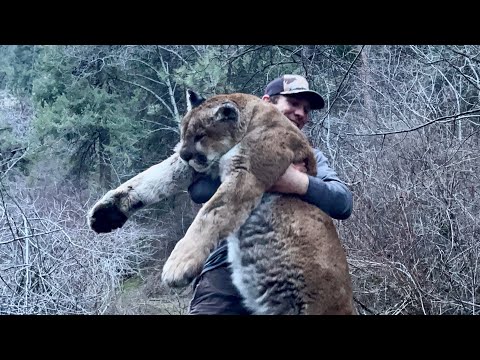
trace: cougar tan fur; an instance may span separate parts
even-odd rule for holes
[[[346,256],[331,218],[319,209],[294,196],[266,193],[292,162],[305,162],[309,175],[316,175],[316,160],[304,134],[272,105],[252,95],[240,94],[217,95],[207,100],[190,91],[187,97],[189,110],[181,122],[181,141],[174,155],[160,164],[145,171],[108,193],[93,207],[88,216],[90,226],[97,232],[106,232],[123,225],[130,214],[137,209],[171,195],[188,186],[192,179],[192,169],[198,172],[221,176],[222,183],[210,200],[202,207],[184,236],[176,245],[163,267],[162,280],[171,286],[186,286],[199,274],[207,257],[222,239],[228,238],[229,256],[233,273],[233,282],[244,298],[245,305],[257,314],[355,314],[350,276]]]

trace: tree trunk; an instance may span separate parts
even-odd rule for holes
[[[110,144],[110,134],[108,129],[101,129],[99,133],[99,179],[100,185],[104,188],[109,188],[113,185],[112,182],[112,178],[110,161],[111,155],[109,150],[107,149]]]

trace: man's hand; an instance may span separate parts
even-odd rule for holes
[[[306,168],[304,163],[300,163],[298,164],[290,164],[286,171],[268,191],[273,192],[287,193],[303,195],[307,192],[309,181]]]

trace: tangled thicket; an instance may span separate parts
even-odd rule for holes
[[[0,313],[105,313],[128,277],[139,276],[147,263],[158,268],[187,227],[195,213],[186,195],[142,212],[115,233],[97,236],[85,224],[85,213],[100,195],[167,156],[178,139],[178,121],[185,109],[184,88],[191,87],[207,96],[214,93],[240,91],[261,95],[266,82],[283,73],[303,73],[326,100],[326,110],[313,114],[306,131],[313,144],[321,149],[354,193],[354,212],[348,220],[336,222],[348,255],[358,309],[364,314],[477,314],[480,306],[479,268],[480,200],[480,46],[251,46],[236,45],[209,46],[179,46],[108,46],[0,47],[5,54],[0,60],[0,182]]]

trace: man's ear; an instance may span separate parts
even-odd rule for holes
[[[193,108],[197,107],[198,106],[206,100],[206,99],[196,93],[192,90],[187,88],[186,93],[187,111],[189,111]]]

